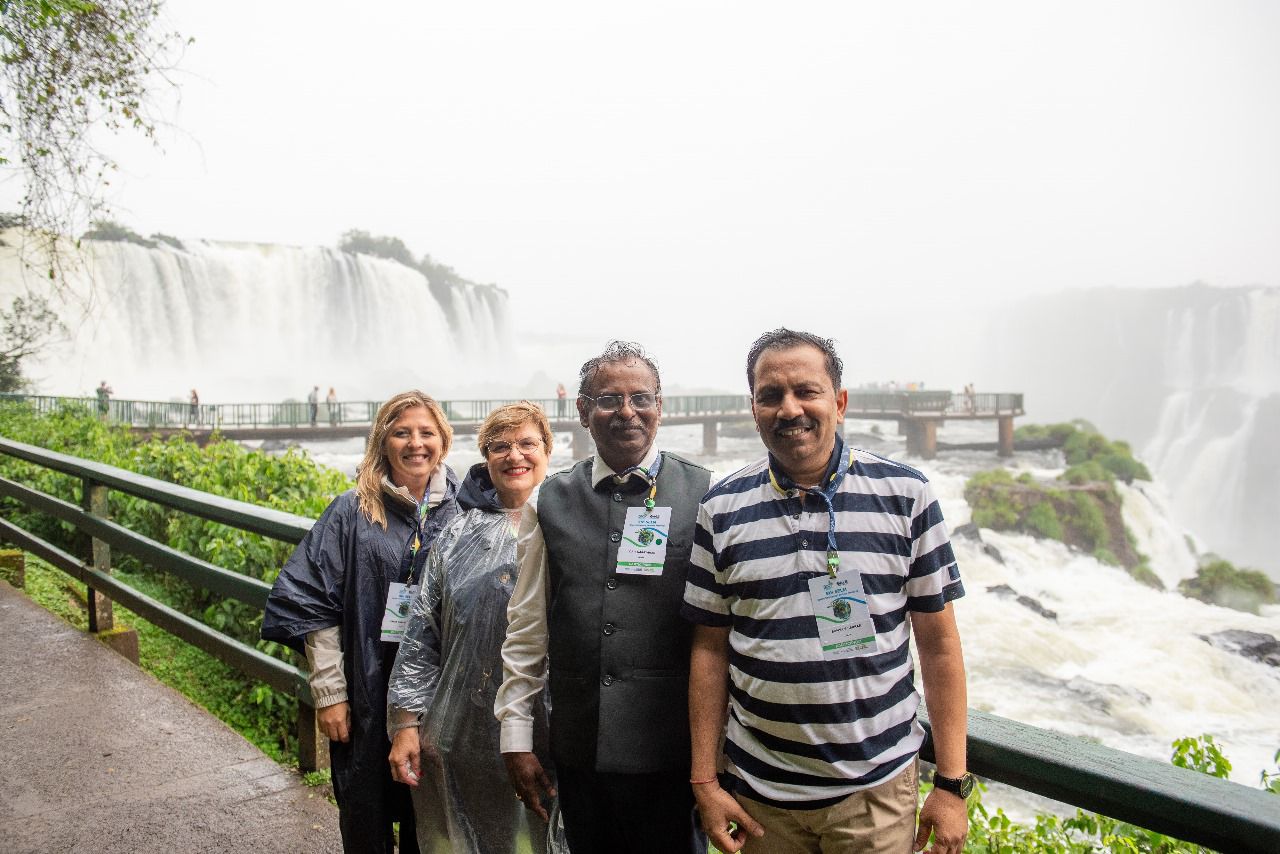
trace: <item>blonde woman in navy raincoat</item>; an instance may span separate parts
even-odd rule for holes
[[[385,761],[390,745],[385,725],[387,683],[405,622],[387,621],[411,600],[408,591],[419,585],[431,542],[456,515],[458,479],[443,461],[451,446],[452,430],[439,404],[421,391],[407,391],[393,397],[378,411],[357,476],[357,487],[337,497],[288,559],[269,595],[262,631],[263,639],[282,642],[307,655],[311,668],[310,682],[320,728],[329,738],[334,787],[345,853],[391,854],[394,842],[392,822],[400,822],[401,854],[418,854],[409,789],[392,779]]]

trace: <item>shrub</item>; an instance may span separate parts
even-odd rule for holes
[[[1257,570],[1239,569],[1226,560],[1216,559],[1201,566],[1193,578],[1185,579],[1179,583],[1179,590],[1185,595],[1202,601],[1257,614],[1261,604],[1268,604],[1276,602],[1276,589],[1274,583],[1263,573]]]
[[[1151,568],[1144,557],[1141,562],[1129,570],[1129,574],[1138,582],[1154,589],[1162,591],[1166,589],[1164,584],[1156,573]]]
[[[1063,528],[1052,503],[1046,501],[1034,504],[1027,513],[1025,517],[1025,524],[1033,532],[1043,537],[1058,540],[1063,540]]]
[[[1078,491],[1072,495],[1073,512],[1070,517],[1070,523],[1083,547],[1094,552],[1105,549],[1109,544],[1110,537],[1106,520],[1097,498],[1089,492]],[[1112,559],[1115,565],[1120,565],[1113,554]]]
[[[155,240],[145,238],[128,227],[110,220],[97,220],[93,222],[92,227],[81,236],[81,240],[93,240],[107,242],[124,242],[131,243],[148,248],[154,248],[158,245]]]

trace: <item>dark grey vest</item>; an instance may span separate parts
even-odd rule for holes
[[[618,546],[628,508],[642,506],[649,488],[635,477],[619,488],[610,477],[593,490],[591,459],[546,479],[539,490],[538,513],[548,557],[548,610],[552,756],[557,764],[615,774],[687,769],[690,758],[687,690],[692,627],[680,617],[698,503],[709,489],[710,471],[666,452],[658,476],[656,505],[672,507],[671,528],[663,573],[658,577],[615,574]]]

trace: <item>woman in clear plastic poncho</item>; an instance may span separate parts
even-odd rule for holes
[[[499,747],[499,726],[493,715],[494,698],[502,678],[501,647],[507,627],[506,608],[517,578],[516,532],[521,508],[546,474],[553,437],[545,414],[534,404],[523,402],[500,407],[487,417],[477,441],[486,461],[471,467],[458,494],[462,513],[440,536],[429,555],[424,586],[413,607],[388,688],[388,726],[393,744],[388,758],[395,778],[412,786],[420,848],[427,852],[444,836],[456,853],[497,854],[516,851],[517,838],[527,832],[534,852],[543,852],[548,844],[547,804],[530,804],[527,812],[513,795]],[[537,710],[534,747],[546,756],[546,711]],[[561,850],[552,833],[551,850]]]
[[[444,463],[453,433],[440,405],[418,390],[394,395],[377,413],[357,475],[357,487],[335,498],[283,566],[268,598],[262,630],[262,638],[281,642],[307,655],[311,667],[310,684],[320,729],[329,737],[333,780],[344,850],[348,854],[390,854],[394,847],[393,822],[400,821],[403,854],[417,854],[410,790],[392,779],[384,762],[390,746],[385,725],[387,683],[403,628],[387,623],[387,610],[400,586],[419,584],[431,542],[457,514],[458,479]]]

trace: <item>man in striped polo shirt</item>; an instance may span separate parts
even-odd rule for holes
[[[753,414],[769,456],[722,480],[701,502],[682,614],[695,625],[690,674],[691,778],[702,820],[712,842],[723,852],[921,851],[933,834],[932,851],[959,854],[968,831],[965,801],[973,782],[966,770],[966,694],[964,665],[951,601],[964,593],[938,503],[925,476],[912,468],[845,445],[839,433],[848,399],[833,341],[781,328],[758,338],[747,357]],[[916,829],[918,751],[924,740],[909,643],[914,631],[932,727],[938,773]]]

